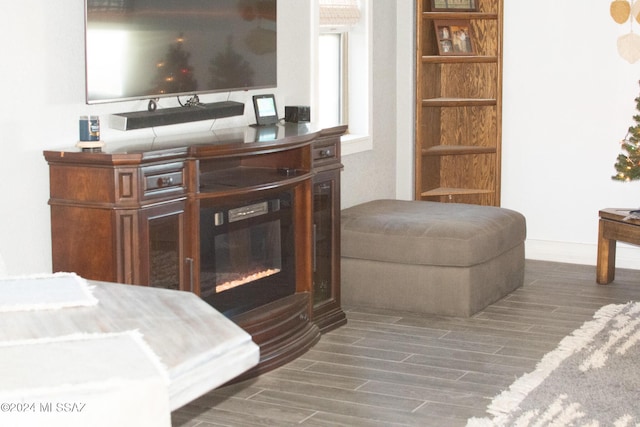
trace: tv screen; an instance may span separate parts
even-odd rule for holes
[[[86,54],[86,102],[93,103],[155,98],[273,87],[277,85],[276,58],[276,0],[86,0],[85,42]]]

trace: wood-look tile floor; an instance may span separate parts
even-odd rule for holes
[[[616,270],[616,281],[606,286],[595,284],[595,267],[527,260],[524,286],[471,318],[458,318],[346,307],[348,324],[323,335],[319,343],[297,360],[259,377],[213,391],[172,413],[173,427],[257,426],[464,426],[468,417],[485,415],[485,409],[491,399],[523,374],[532,370],[543,355],[554,349],[562,338],[591,318],[601,306],[640,299],[640,270]]]

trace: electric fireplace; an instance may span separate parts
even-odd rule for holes
[[[293,212],[294,197],[291,191],[286,191],[267,198],[237,202],[224,206],[207,206],[205,201],[200,208],[200,289],[201,297],[219,311],[230,317],[277,300],[295,293],[295,270]]]
[[[319,338],[321,330],[329,330],[344,323],[346,319],[340,307],[339,240],[340,137],[346,130],[346,126],[318,130],[314,125],[285,123],[271,128],[245,127],[218,130],[199,134],[115,143],[100,153],[89,153],[74,149],[67,151],[44,151],[50,172],[50,198],[52,226],[52,258],[54,271],[74,271],[87,279],[168,288],[198,295],[249,333],[260,348],[260,364],[238,379],[254,376],[293,360],[309,349]]]

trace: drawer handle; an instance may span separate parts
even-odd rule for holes
[[[172,185],[174,181],[173,178],[174,177],[159,177],[157,181],[157,185],[160,187]]]
[[[332,157],[333,155],[333,154],[332,150],[328,149],[326,150],[321,150],[319,153],[320,157],[324,157],[322,158],[328,157]]]

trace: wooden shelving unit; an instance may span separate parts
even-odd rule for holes
[[[431,12],[431,0],[417,0],[416,63],[416,94],[415,199],[420,200],[467,203],[499,206],[500,200],[502,85],[502,56],[503,0],[477,0],[478,12]],[[454,21],[469,20],[475,54],[467,56],[442,56],[438,54],[438,44],[433,21]]]

